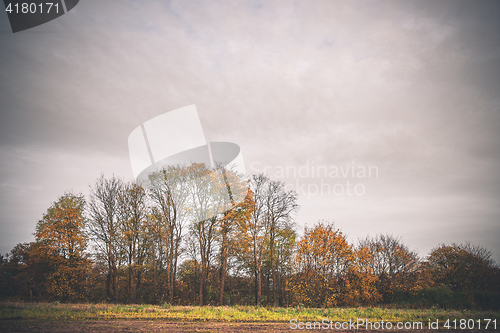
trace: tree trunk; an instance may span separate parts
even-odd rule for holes
[[[107,268],[109,269],[108,273],[106,277],[106,297],[108,301],[112,301],[113,296],[112,289],[112,273],[111,268]]]
[[[277,304],[277,283],[275,267],[274,252],[274,236],[271,237],[270,246],[270,258],[271,270],[273,285],[273,304],[276,308]],[[274,232],[274,228],[273,227],[272,232]]]
[[[262,290],[261,289],[262,285],[261,280],[261,269],[259,266],[257,273],[257,296],[256,305],[259,306],[261,305],[261,294]]]
[[[112,283],[114,295],[114,301],[115,303],[118,302],[118,282],[116,262],[114,256],[114,254],[111,258],[112,279]]]
[[[128,273],[128,302],[131,303],[133,302],[133,291],[132,283],[133,277],[132,268],[129,264]]]
[[[228,250],[227,245],[227,232],[224,232],[223,235],[222,245],[221,252],[221,260],[220,281],[220,290],[219,305],[223,306],[224,296],[224,288],[226,275],[227,263]]]
[[[140,286],[141,284],[141,271],[139,270],[135,270],[135,274],[134,279],[135,277],[134,290],[134,303],[136,304],[138,303]]]
[[[157,287],[157,263],[155,259],[154,266],[153,278],[154,292],[154,302],[156,305],[157,301],[158,292]]]
[[[113,281],[115,296],[114,294],[115,302],[116,303],[117,303],[119,298],[118,283],[117,268],[115,267],[113,267]]]
[[[171,290],[170,285],[171,287],[172,271],[172,240],[171,235],[170,228],[167,227],[167,229],[166,234],[167,232],[166,241],[166,252],[165,250],[167,266],[166,268],[166,272],[167,294],[168,292],[167,303],[168,301],[171,305]]]
[[[202,306],[203,306],[204,299],[204,287],[206,270],[205,265],[202,261],[202,269],[200,279],[199,298],[199,305]]]
[[[168,300],[169,304],[173,304],[173,296],[174,291],[173,284],[173,272],[171,271],[169,272],[168,285]]]
[[[173,276],[171,288],[172,302],[174,302],[175,298],[175,292],[176,276],[177,268],[178,250],[178,245],[175,250],[175,253],[173,265]]]
[[[258,287],[257,288],[258,284],[258,276],[257,278],[258,274],[256,270],[255,273],[255,291],[254,289],[255,295],[255,304],[258,305],[258,295],[257,291]]]
[[[132,255],[129,255],[128,262],[128,302],[131,303],[133,302],[133,286],[132,288],[133,280],[133,274],[132,259]]]
[[[198,278],[199,274],[199,265],[197,261],[195,259],[195,277],[193,281],[193,287],[192,285],[193,294],[193,304],[196,304],[196,297],[195,290],[196,282]]]

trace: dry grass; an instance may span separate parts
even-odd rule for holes
[[[492,311],[464,311],[433,309],[416,310],[412,309],[357,308],[310,309],[306,308],[280,308],[245,306],[219,307],[205,306],[135,305],[95,304],[24,303],[5,302],[0,304],[0,319],[66,320],[159,320],[200,322],[204,321],[234,323],[255,322],[289,322],[292,318],[301,321],[320,321],[324,319],[335,321],[355,320],[361,318],[368,320],[381,320],[394,322],[403,321],[425,321],[439,319],[440,322],[449,319],[493,319],[500,318],[500,313]]]

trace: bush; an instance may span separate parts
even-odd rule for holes
[[[443,287],[430,287],[422,290],[414,294],[412,294],[405,292],[398,292],[394,294],[394,304],[415,308],[427,308],[436,307],[444,309],[454,309],[461,310],[465,309],[478,310],[496,310],[500,309],[500,293],[485,291],[463,292],[453,292],[451,289]]]

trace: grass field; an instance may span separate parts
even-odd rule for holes
[[[68,304],[46,303],[0,303],[0,320],[19,319],[45,320],[49,321],[60,320],[162,320],[182,322],[196,322],[205,321],[227,323],[251,323],[288,322],[292,319],[299,321],[321,321],[325,319],[335,321],[355,320],[361,318],[368,320],[381,320],[395,322],[438,320],[442,323],[448,319],[500,319],[500,312],[490,311],[474,311],[466,310],[462,311],[434,309],[420,309],[348,308],[314,309],[302,308],[277,308],[246,306],[218,307],[204,306],[176,306],[95,304]]]

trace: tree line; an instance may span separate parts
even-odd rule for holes
[[[322,307],[391,304],[469,308],[500,308],[500,272],[489,251],[479,246],[464,244],[439,245],[425,258],[421,258],[397,237],[382,234],[360,240],[355,244],[349,242],[346,235],[331,223],[321,221],[298,236],[294,221],[298,208],[296,192],[287,190],[285,182],[273,180],[264,174],[252,175],[248,179],[221,166],[209,168],[202,164],[192,164],[188,166],[170,166],[150,174],[148,180],[141,183],[128,183],[118,178],[100,176],[90,188],[90,195],[66,193],[50,206],[36,226],[34,242],[19,244],[8,254],[0,256],[0,295],[2,299],[20,299],[28,301],[95,302],[212,305],[253,304],[257,305]]]

